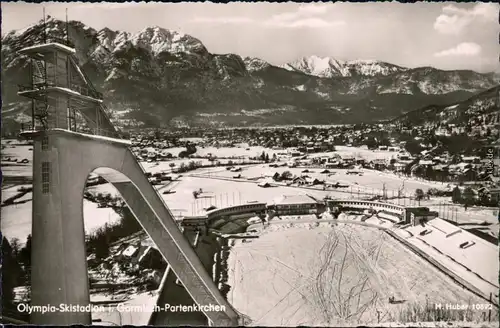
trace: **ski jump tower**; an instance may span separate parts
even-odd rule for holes
[[[106,113],[102,94],[96,91],[91,82],[79,67],[75,49],[69,41],[45,36],[45,43],[23,48],[19,53],[30,58],[30,85],[20,86],[18,94],[31,99],[31,125],[23,128],[22,135],[33,140],[33,193],[31,297],[31,305],[57,307],[61,304],[77,307],[65,312],[51,308],[45,313],[35,312],[31,313],[31,323],[63,325],[78,324],[91,324],[89,285],[86,256],[83,214],[83,194],[88,175],[94,171],[115,186],[135,216],[197,305],[206,306],[221,305],[222,311],[204,312],[211,324],[219,326],[234,326],[239,324],[239,316],[221,294],[192,247],[179,229],[170,211],[145,176],[142,168],[129,149],[130,142],[121,138]]]

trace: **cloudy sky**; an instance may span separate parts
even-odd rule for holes
[[[79,20],[96,29],[108,27],[114,30],[124,30],[135,34],[148,26],[159,26],[189,34],[201,40],[211,53],[234,53],[244,56],[259,57],[277,66],[304,56],[328,56],[343,60],[360,59],[377,59],[408,67],[431,66],[443,69],[472,69],[480,72],[499,71],[498,19],[500,5],[492,3],[457,3],[453,2],[404,4],[396,3],[335,3],[331,4],[263,3],[235,3],[225,4],[203,3],[142,3],[109,4],[73,3],[69,4],[55,3],[31,4],[18,2],[2,4],[2,33],[28,26],[41,19],[43,6],[49,15],[64,20],[66,7],[71,20]]]

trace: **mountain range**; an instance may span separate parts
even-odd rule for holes
[[[50,18],[45,23],[47,34],[63,38],[67,30],[76,48],[79,63],[98,89],[104,93],[106,103],[116,124],[123,127],[128,126],[213,126],[303,124],[332,124],[370,122],[395,118],[405,113],[432,105],[447,105],[467,100],[474,95],[499,85],[500,77],[494,73],[483,74],[467,70],[444,71],[430,67],[407,68],[375,60],[340,61],[333,58],[306,57],[279,67],[258,58],[243,58],[236,54],[212,54],[196,37],[159,27],[148,27],[136,34],[105,28],[99,31],[76,21],[65,22]],[[16,52],[22,48],[43,41],[44,24],[40,22],[28,28],[11,32],[2,37],[2,69],[3,127],[15,125],[26,119],[30,103],[17,95],[17,85],[26,83],[29,79],[28,61]]]
[[[447,105],[430,105],[404,114],[392,121],[395,123],[403,124],[407,126],[440,126],[445,127],[451,125],[474,128],[479,128],[485,130],[488,128],[493,128],[497,130],[500,123],[500,85],[474,95],[467,100]]]

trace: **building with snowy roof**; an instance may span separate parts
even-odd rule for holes
[[[283,195],[275,199],[272,203],[268,204],[268,208],[274,211],[276,215],[290,215],[311,214],[315,214],[319,213],[321,203],[313,197],[305,194],[301,195]]]

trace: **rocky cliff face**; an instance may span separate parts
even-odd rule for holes
[[[409,69],[377,61],[353,61],[343,62],[330,58],[310,57],[278,68],[258,58],[242,58],[235,54],[211,54],[201,41],[191,36],[159,27],[149,27],[136,34],[105,29],[98,31],[79,22],[70,21],[67,29],[65,22],[49,19],[46,24],[47,34],[64,38],[66,29],[76,48],[79,62],[99,90],[104,93],[107,106],[115,113],[114,120],[119,125],[167,126],[172,125],[207,125],[212,126],[262,124],[318,124],[364,122],[395,117],[405,112],[432,104],[446,104],[467,99],[474,94],[499,84],[498,76],[467,71],[443,71],[432,68]],[[43,41],[43,24],[39,23],[26,29],[9,33],[2,38],[3,123],[25,121],[29,103],[17,96],[17,85],[28,81],[27,60],[16,53],[19,49]]]

